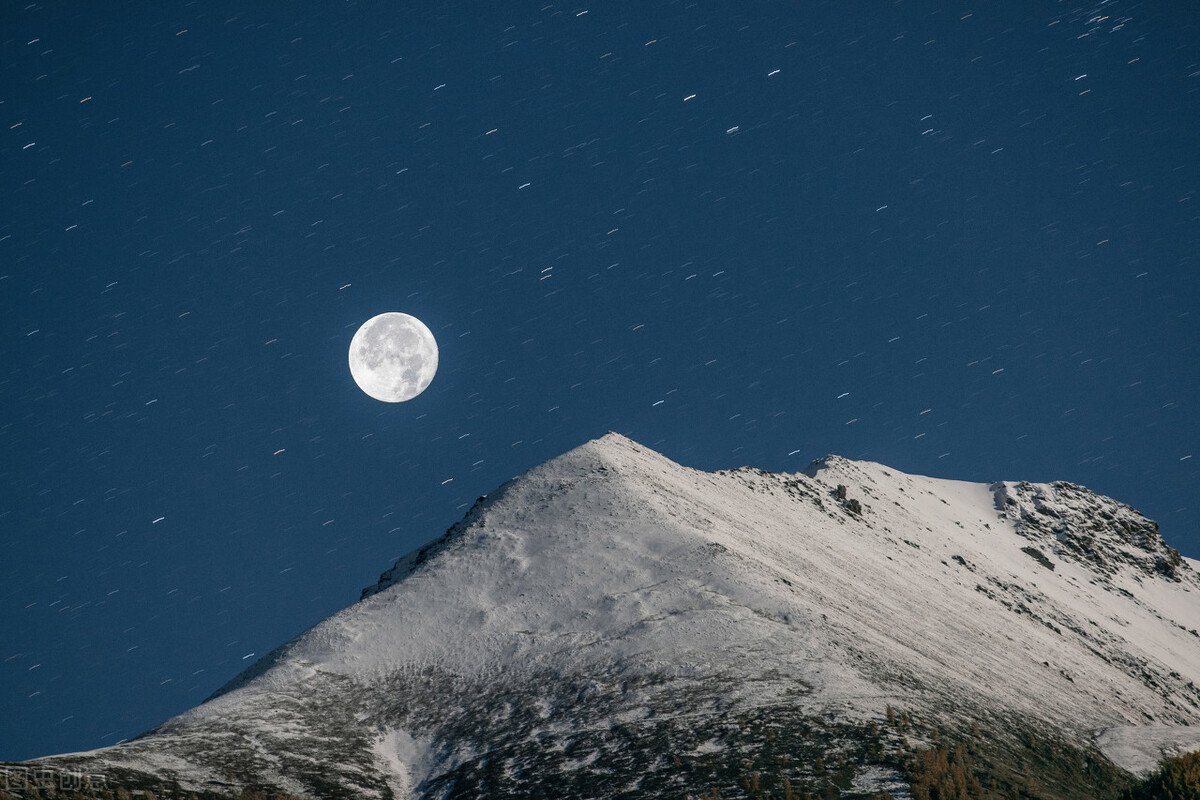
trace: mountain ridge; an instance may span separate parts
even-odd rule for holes
[[[1039,730],[1084,751],[1098,747],[1125,769],[1144,771],[1149,754],[1200,743],[1200,636],[1184,622],[1200,618],[1200,578],[1195,563],[1168,548],[1152,523],[1129,507],[1071,484],[971,483],[907,475],[878,464],[828,456],[795,475],[745,468],[710,473],[684,467],[614,432],[536,467],[482,498],[445,535],[397,560],[355,604],[292,639],[217,691],[209,700],[125,745],[41,762],[99,766],[177,781],[195,789],[263,785],[320,796],[470,796],[467,787],[488,785],[495,796],[516,796],[541,782],[582,782],[593,773],[673,785],[655,758],[655,747],[689,748],[698,770],[739,748],[758,753],[766,746],[731,733],[693,742],[702,730],[731,731],[732,719],[769,727],[764,715],[792,719],[798,728],[828,724],[844,731],[880,725],[894,705],[947,730]],[[863,764],[862,789],[899,785],[894,767]],[[331,773],[313,766],[336,758],[347,765]],[[504,771],[487,772],[504,753]]]

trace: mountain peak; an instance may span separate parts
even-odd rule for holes
[[[525,477],[530,477],[557,471],[577,472],[581,473],[628,469],[649,469],[662,468],[668,465],[678,468],[676,464],[658,453],[618,433],[610,431],[602,436],[588,441],[530,471]]]
[[[484,526],[483,517],[498,500],[514,492],[522,498],[517,503],[537,503],[536,496],[551,497],[584,478],[614,478],[619,474],[650,470],[668,465],[679,468],[661,455],[618,433],[610,432],[600,437],[590,440],[508,481],[491,494],[479,497],[461,521],[452,526],[442,537],[407,554],[382,574],[378,583],[361,591],[363,599],[383,591],[414,571],[458,537],[473,529]]]

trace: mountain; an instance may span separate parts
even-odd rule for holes
[[[969,483],[908,475],[878,464],[828,456],[796,475],[747,468],[709,473],[681,466],[621,436],[610,433],[529,471],[478,502],[446,535],[400,559],[353,605],[281,646],[197,707],[120,746],[30,762],[42,769],[94,774],[114,784],[230,794],[252,787],[317,797],[686,797],[717,789],[722,798],[806,790],[822,796],[866,797],[883,788],[903,798],[915,763],[969,763],[989,796],[1102,797],[1152,768],[1164,754],[1200,748],[1200,565],[1166,546],[1154,524],[1127,506],[1068,483]]]

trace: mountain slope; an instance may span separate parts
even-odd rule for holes
[[[1200,573],[1162,541],[1155,526],[1130,508],[1071,484],[974,484],[906,475],[876,464],[830,457],[793,476],[746,469],[711,474],[689,469],[614,433],[535,468],[479,502],[446,536],[400,560],[355,604],[284,645],[199,706],[126,745],[40,762],[102,772],[120,779],[177,781],[187,789],[222,790],[261,785],[329,797],[615,795],[681,795],[732,780],[723,769],[730,764],[779,763],[799,780],[819,774],[815,741],[841,761],[843,790],[902,785],[883,750],[900,746],[901,731],[884,723],[889,705],[944,731],[1033,732],[1085,751],[1095,742],[1126,770],[1146,770],[1166,748],[1200,749]],[[854,734],[875,725],[886,730],[870,742]]]

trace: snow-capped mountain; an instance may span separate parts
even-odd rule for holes
[[[1048,747],[1064,763],[1080,754],[1081,775],[1108,758],[1124,771],[1145,772],[1167,751],[1200,749],[1200,566],[1165,545],[1155,524],[1125,505],[1071,484],[969,483],[908,475],[874,463],[827,457],[800,474],[775,474],[750,468],[711,473],[685,468],[619,435],[609,434],[537,467],[483,499],[442,538],[402,558],[352,606],[308,630],[260,661],[203,704],[127,744],[38,763],[110,776],[108,780],[227,792],[254,785],[320,797],[696,796],[710,787],[737,793],[772,770],[799,784],[835,781],[846,796],[882,788],[905,795],[894,752],[964,736],[999,743],[982,755],[1000,771],[1034,773]]]

